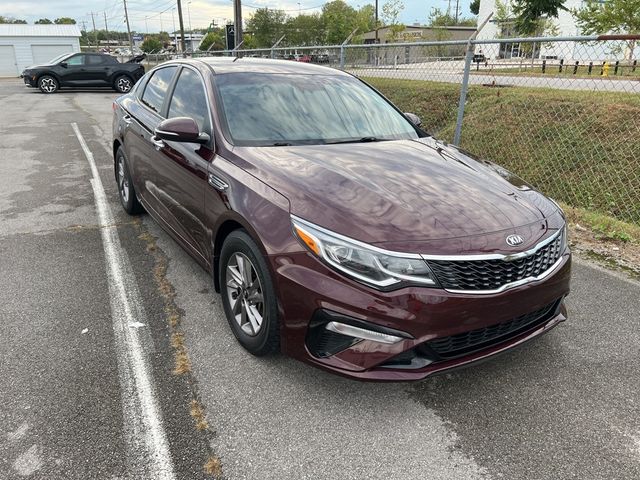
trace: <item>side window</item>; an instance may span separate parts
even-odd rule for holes
[[[74,66],[84,65],[85,63],[85,55],[76,55],[71,57],[66,60],[67,65]]]
[[[201,132],[209,130],[209,117],[208,112],[209,106],[201,77],[195,72],[188,68],[183,68],[180,75],[173,93],[168,114],[168,118],[177,117],[189,117],[195,120],[199,127]]]
[[[91,66],[100,65],[104,64],[105,62],[103,57],[98,55],[88,55],[86,64]]]
[[[151,109],[158,113],[161,112],[164,101],[167,91],[177,67],[166,67],[156,71],[147,83],[145,90],[142,96],[141,101]]]

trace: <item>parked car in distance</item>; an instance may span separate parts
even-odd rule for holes
[[[490,357],[542,335],[567,318],[564,300],[569,291],[571,256],[567,243],[566,220],[558,205],[497,164],[475,158],[424,133],[416,116],[402,113],[376,90],[348,73],[316,65],[266,59],[214,57],[166,62],[146,74],[132,91],[114,101],[113,144],[115,178],[122,206],[130,215],[146,211],[213,276],[230,328],[240,344],[255,356],[280,351],[311,364],[348,377],[369,380],[414,380]]]
[[[314,54],[310,55],[310,61],[313,63],[321,63],[319,64],[326,63],[330,63],[330,58],[328,54]]]
[[[96,53],[73,53],[61,55],[42,65],[30,66],[23,71],[21,76],[27,86],[39,88],[41,92],[48,94],[57,92],[60,88],[71,87],[110,87],[121,93],[128,93],[135,83],[143,76],[145,71],[144,66],[139,63],[145,56],[138,56],[126,63],[121,63],[114,57],[108,54]]]

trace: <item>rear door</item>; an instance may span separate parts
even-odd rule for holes
[[[104,86],[108,84],[109,59],[102,55],[90,54],[86,55],[84,68],[85,80],[88,85]]]

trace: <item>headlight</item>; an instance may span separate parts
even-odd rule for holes
[[[296,217],[292,216],[293,229],[297,236],[308,249],[327,264],[339,271],[356,280],[379,289],[386,290],[413,284],[428,286],[436,285],[435,277],[426,262],[417,254],[409,254],[387,251],[329,231]]]

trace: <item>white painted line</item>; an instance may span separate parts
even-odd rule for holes
[[[130,324],[146,323],[145,314],[136,282],[120,240],[92,152],[89,149],[76,123],[71,124],[90,166],[92,174],[91,184],[93,189],[105,256],[116,350],[118,355],[118,370],[122,391],[123,415],[128,452],[131,477],[164,480],[175,480],[174,469],[163,424],[161,411],[157,402],[147,358],[136,328],[128,328]]]

